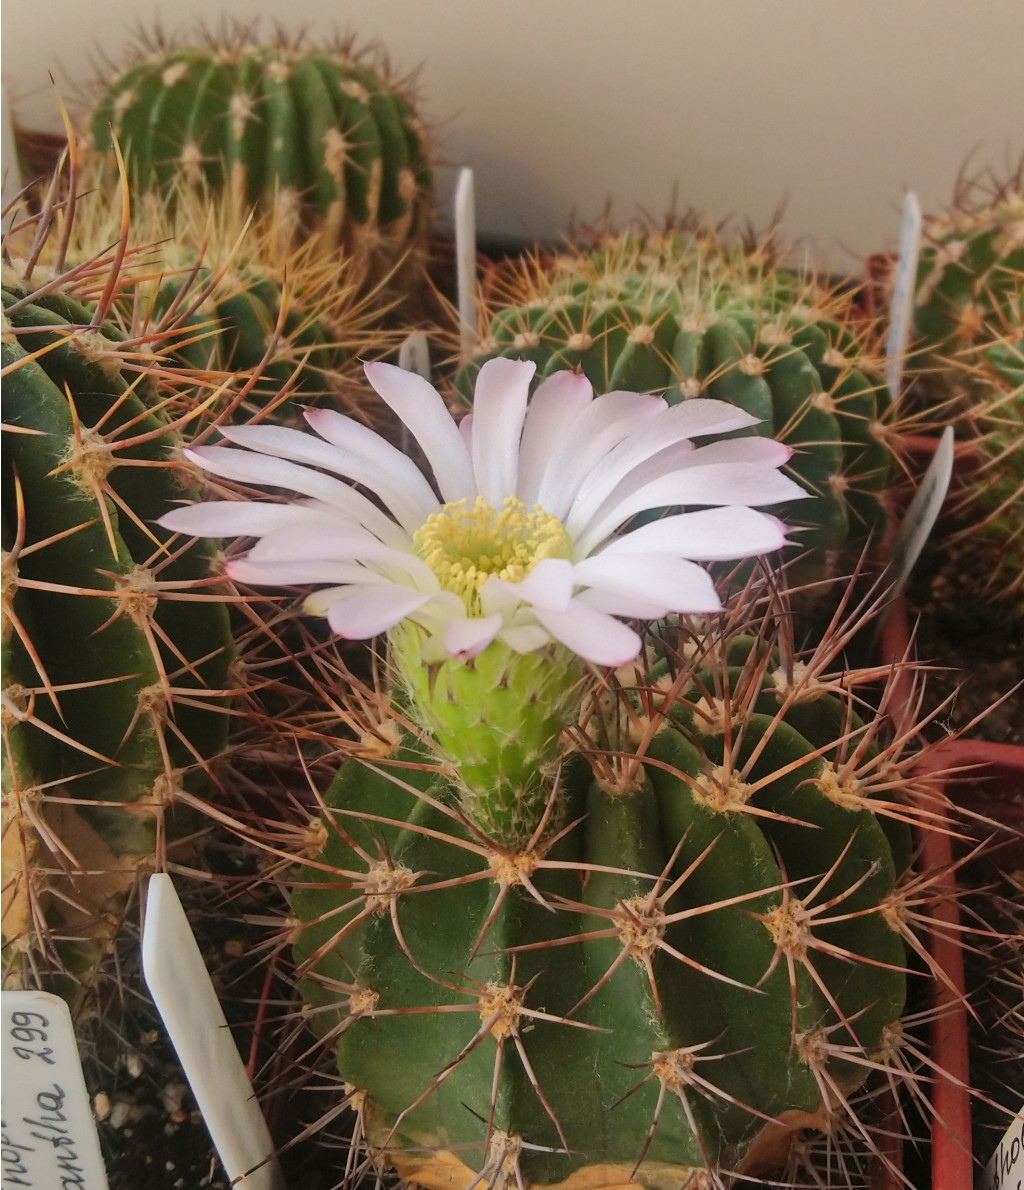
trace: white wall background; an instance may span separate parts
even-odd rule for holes
[[[5,0],[2,12],[2,78],[17,119],[33,128],[59,128],[49,74],[73,107],[83,101],[101,55],[119,59],[140,23],[186,30],[201,16],[275,19],[313,35],[349,31],[384,42],[399,73],[417,69],[422,110],[438,128],[444,159],[442,202],[446,201],[457,165],[471,164],[477,172],[478,228],[482,234],[551,238],[563,233],[572,216],[597,220],[609,200],[617,216],[665,212],[676,187],[679,207],[695,206],[716,219],[731,214],[763,226],[784,199],[787,235],[809,239],[832,269],[852,271],[859,255],[894,244],[903,190],[914,187],[928,210],[946,205],[964,162],[1005,172],[1024,154],[1024,0],[505,0],[292,0],[274,5],[242,0]]]

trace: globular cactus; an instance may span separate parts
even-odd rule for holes
[[[312,1025],[332,1046],[369,1147],[410,1182],[424,1187],[517,1186],[720,1186],[774,1169],[815,1130],[868,1144],[869,1124],[849,1119],[848,1108],[874,1069],[898,1084],[904,1062],[901,1024],[915,900],[911,882],[909,821],[918,816],[906,759],[855,695],[873,674],[829,671],[836,648],[797,657],[779,625],[736,606],[730,615],[661,629],[641,662],[625,669],[564,740],[557,783],[530,839],[508,843],[469,823],[450,796],[450,773],[426,743],[395,723],[391,753],[380,745],[345,763],[326,794],[309,861],[294,880],[295,950]]]
[[[50,204],[37,219],[16,225],[6,240],[3,279],[3,780],[5,980],[37,981],[49,972],[80,969],[103,952],[137,873],[165,863],[170,838],[186,824],[171,825],[181,789],[207,787],[210,762],[226,740],[225,702],[232,654],[226,606],[229,588],[215,572],[216,551],[205,542],[174,538],[153,522],[186,495],[179,454],[182,429],[210,395],[202,379],[167,361],[164,350],[175,329],[119,322],[117,301],[131,285],[131,268],[117,249],[67,268],[43,269],[36,266],[46,235],[64,243],[64,208]]]
[[[279,422],[299,419],[299,405],[349,406],[356,417],[367,415],[366,402],[354,402],[359,361],[397,352],[404,334],[393,325],[393,302],[379,290],[366,290],[357,261],[325,252],[318,232],[297,246],[287,243],[273,214],[242,219],[224,195],[205,195],[183,187],[171,205],[157,192],[132,193],[130,282],[118,299],[128,320],[137,309],[154,335],[166,324],[175,330],[165,346],[165,363],[178,363],[194,374],[206,374],[210,386],[224,386],[209,412],[224,412],[230,404],[232,420],[269,416]],[[83,184],[69,238],[59,249],[68,265],[96,259],[121,238],[121,211],[96,199],[103,185]],[[48,269],[58,246],[52,240],[40,256],[39,269]]]
[[[664,394],[673,404],[702,394],[731,402],[761,420],[747,432],[777,437],[795,450],[788,470],[814,498],[783,514],[796,527],[795,546],[812,554],[818,569],[835,569],[835,552],[852,542],[857,550],[884,522],[883,494],[893,466],[892,434],[887,424],[889,402],[879,376],[879,362],[868,348],[862,318],[850,295],[775,266],[770,240],[755,248],[728,248],[711,231],[606,236],[593,250],[568,251],[503,271],[482,311],[481,339],[455,381],[464,397],[481,362],[495,355],[532,360],[541,376],[565,367],[579,367],[602,392],[619,388]]]
[[[265,45],[253,39],[251,30],[239,29],[232,35],[195,45],[167,44],[162,38],[143,48],[137,61],[103,84],[103,92],[87,118],[92,145],[101,154],[111,153],[112,138],[119,142],[136,187],[172,191],[183,183],[229,192],[240,210],[256,205],[274,209],[296,234],[320,227],[324,245],[340,245],[355,255],[371,255],[385,271],[413,249],[421,249],[430,225],[432,206],[432,162],[428,135],[404,87],[375,62],[342,43],[315,48],[281,34]]]
[[[1019,292],[1024,270],[1024,165],[1014,176],[1003,182],[988,178],[961,181],[950,210],[924,220],[913,312],[913,327],[920,365],[926,370],[927,382],[943,392],[965,377],[948,368],[948,362],[971,348],[991,341],[1008,315],[1012,317],[1015,298],[1019,317]]]

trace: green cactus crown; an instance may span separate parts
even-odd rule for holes
[[[325,246],[342,244],[354,255],[377,254],[390,263],[427,235],[432,213],[432,160],[428,135],[405,86],[390,76],[379,56],[357,52],[350,41],[314,47],[280,32],[265,44],[255,39],[253,29],[239,27],[221,38],[210,35],[192,45],[159,36],[144,43],[135,63],[102,81],[102,92],[87,119],[92,148],[109,155],[113,139],[121,144],[134,186],[170,191],[184,183],[228,192],[242,211],[256,204],[274,210],[297,233],[320,227]]]

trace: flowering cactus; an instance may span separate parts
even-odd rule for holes
[[[504,270],[483,310],[481,336],[455,381],[465,397],[480,363],[493,356],[528,359],[537,365],[538,376],[576,366],[600,389],[624,388],[656,393],[677,404],[699,395],[729,402],[758,419],[742,432],[773,435],[795,450],[787,469],[813,498],[782,513],[794,528],[795,544],[814,559],[818,570],[835,568],[837,554],[851,539],[859,551],[868,535],[884,523],[882,499],[892,465],[887,397],[878,375],[878,362],[868,349],[851,295],[777,267],[769,242],[756,250],[726,247],[710,231],[608,236],[590,250],[571,251]]]
[[[189,457],[222,479],[246,485],[239,499],[194,504],[161,518],[165,529],[257,538],[227,573],[252,585],[316,585],[305,606],[349,639],[385,633],[394,685],[390,709],[324,795],[305,839],[305,863],[290,881],[297,966],[314,1027],[332,1046],[368,1143],[411,1182],[430,1187],[578,1185],[722,1186],[728,1169],[754,1173],[780,1164],[795,1133],[848,1126],[847,1103],[872,1068],[900,1074],[906,955],[915,901],[906,886],[914,808],[891,793],[909,785],[899,743],[886,744],[882,719],[865,719],[854,691],[876,675],[828,672],[843,639],[805,659],[795,656],[788,619],[743,593],[726,606],[699,562],[777,550],[785,530],[759,506],[797,498],[797,486],[778,471],[789,451],[766,436],[693,441],[750,425],[749,414],[708,398],[678,404],[625,391],[595,397],[585,376],[555,372],[530,395],[533,365],[496,358],[479,370],[472,415],[457,426],[427,382],[384,364],[367,365],[367,379],[417,439],[433,477],[352,421],[321,409],[306,414],[318,437],[278,428],[226,429],[229,445],[198,448]],[[253,502],[252,485],[297,492],[302,501]],[[645,509],[700,503],[701,508],[638,525]],[[628,619],[665,621],[646,643]]]

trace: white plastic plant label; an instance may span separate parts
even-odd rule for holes
[[[159,873],[149,879],[142,945],[144,975],[218,1153],[233,1186],[246,1190],[284,1190],[280,1168],[273,1154],[273,1142],[184,911],[169,876]]]
[[[922,214],[919,200],[914,192],[908,192],[904,198],[898,259],[890,312],[890,325],[886,345],[885,381],[894,404],[900,399],[905,361],[910,338],[922,224]]]
[[[58,996],[40,991],[4,991],[1,996],[3,1025],[2,1056],[2,1137],[0,1141],[0,1185],[6,1190],[107,1190],[108,1183],[68,1005]]]
[[[476,292],[477,284],[475,194],[473,170],[463,167],[459,173],[454,196],[454,225],[455,233],[457,298],[460,328],[461,349],[463,358],[469,355],[476,339]]]
[[[977,1190],[1021,1190],[1024,1185],[1024,1106],[1007,1130],[995,1152],[976,1182]]]
[[[399,350],[398,366],[404,370],[414,372],[429,382],[431,378],[431,365],[428,339],[425,333],[418,331],[409,334],[402,343]]]
[[[895,596],[901,591],[928,539],[939,515],[950,485],[954,459],[954,427],[947,426],[940,439],[932,459],[893,539],[889,563],[890,569],[891,595]]]

